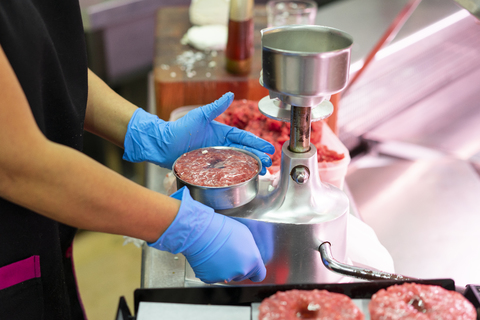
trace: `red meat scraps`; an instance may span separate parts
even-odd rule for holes
[[[290,123],[280,121],[271,119],[263,115],[258,108],[258,101],[245,100],[234,100],[230,106],[225,112],[215,119],[216,121],[248,131],[265,140],[273,144],[275,148],[275,153],[270,156],[272,160],[272,166],[280,166],[281,156],[281,150],[284,143],[290,139]],[[321,143],[323,121],[311,122],[311,128],[310,141],[317,149],[318,162],[331,162],[343,159],[345,155],[329,149]]]

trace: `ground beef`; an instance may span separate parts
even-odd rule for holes
[[[283,292],[278,292],[270,297],[263,300],[259,308],[259,320],[292,320],[305,319],[330,320],[353,319],[360,320],[364,319],[364,315],[348,296],[338,293],[334,293],[324,290],[290,290]]]
[[[272,166],[280,166],[282,145],[290,138],[290,123],[280,121],[271,119],[263,115],[258,108],[258,102],[249,100],[234,100],[228,109],[221,115],[215,119],[216,121],[248,131],[273,144],[275,148],[275,153],[271,157],[273,162]],[[330,162],[343,159],[344,155],[329,149],[324,145],[321,144],[323,121],[311,122],[311,130],[310,141],[317,149],[318,162]]]
[[[372,296],[369,306],[369,310],[372,320],[416,319],[459,320],[476,319],[476,311],[472,304],[458,292],[450,291],[438,286],[409,283],[399,285],[395,285],[391,286],[386,289],[382,289]]]
[[[188,183],[196,186],[217,187],[223,187],[235,185],[252,179],[259,171],[259,166],[257,160],[243,152],[231,149],[215,148],[202,148],[183,154],[176,162],[174,168],[175,172],[179,178]]]

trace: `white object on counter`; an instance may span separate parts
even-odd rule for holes
[[[386,248],[381,244],[374,230],[368,225],[353,215],[349,213],[347,223],[347,256],[354,266],[372,268],[391,273],[395,273],[393,258]],[[356,281],[353,277],[348,282]]]
[[[233,320],[251,320],[251,307],[247,306],[219,306],[205,305],[189,304],[171,303],[149,302],[140,302],[136,320],[156,320],[160,319],[165,320],[182,320],[186,319],[205,320],[222,320],[226,319]]]
[[[226,26],[217,24],[215,25],[194,26],[189,29],[182,39],[182,44],[188,44],[199,50],[206,51],[217,51],[224,50],[226,46],[228,34],[228,30]]]

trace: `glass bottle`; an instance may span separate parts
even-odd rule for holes
[[[245,75],[250,72],[253,55],[254,45],[253,47],[254,29],[253,14],[254,4],[254,0],[230,0],[230,8],[228,28],[228,39],[225,53],[226,61],[226,68],[228,72],[238,75]]]

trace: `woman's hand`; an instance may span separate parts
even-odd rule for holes
[[[180,209],[174,221],[155,243],[148,243],[149,246],[176,254],[181,252],[186,258],[195,273],[196,277],[206,283],[238,281],[249,279],[255,282],[261,282],[266,276],[266,269],[259,250],[249,229],[241,223],[231,218],[214,212],[214,210],[192,199],[188,188],[184,187],[170,196],[181,201]]]
[[[125,150],[123,158],[128,161],[137,162],[147,161],[155,163],[163,167],[172,168],[174,161],[184,153],[198,148],[214,146],[230,146],[244,149],[257,155],[262,162],[263,167],[261,174],[265,174],[267,167],[271,166],[271,159],[266,153],[272,154],[276,151],[270,143],[246,131],[213,121],[228,108],[233,100],[233,93],[227,93],[219,99],[208,105],[194,109],[178,120],[173,122],[166,122],[151,114],[139,109],[134,113],[128,125],[124,146]]]

